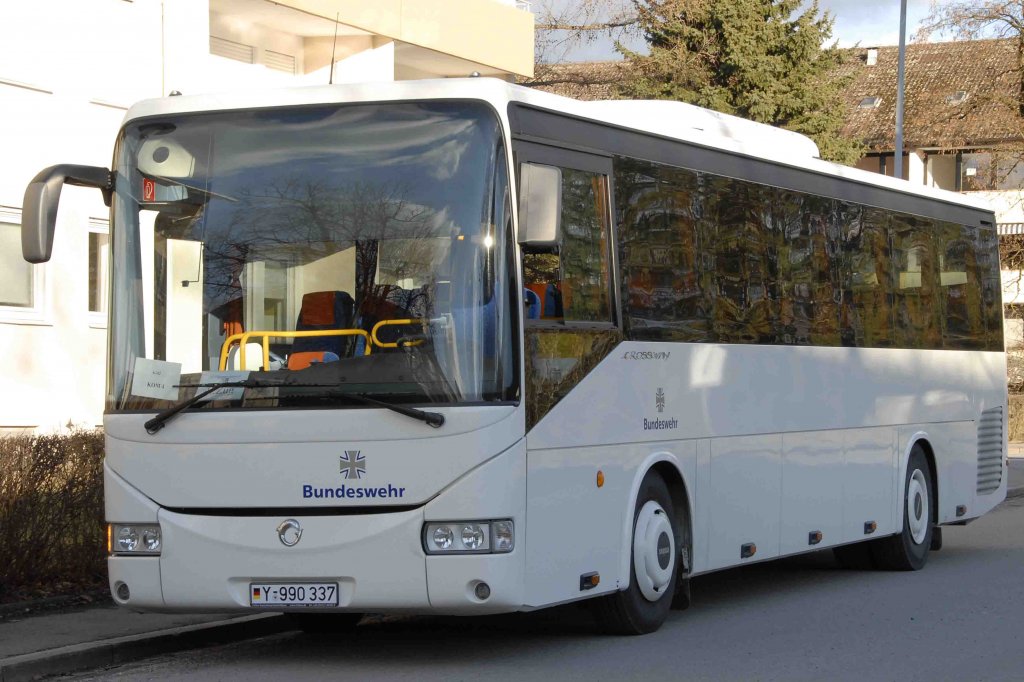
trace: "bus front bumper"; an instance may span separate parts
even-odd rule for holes
[[[483,614],[513,611],[522,607],[522,553],[448,556],[426,556],[422,548],[423,509],[406,512],[343,516],[295,516],[302,529],[301,541],[289,548],[279,540],[277,528],[283,519],[272,517],[231,517],[186,515],[160,510],[159,518],[165,552],[160,556],[113,556],[107,559],[111,591],[116,603],[139,610],[189,612],[332,610],[328,607],[254,606],[250,587],[255,584],[306,583],[338,585],[338,610],[351,612]],[[479,599],[478,584],[486,582],[490,596]]]
[[[521,443],[471,471],[420,509],[396,512],[337,514],[296,514],[290,517],[183,514],[159,508],[135,493],[132,504],[126,501],[135,491],[112,471],[107,477],[108,519],[112,502],[141,520],[157,518],[162,534],[161,556],[111,556],[108,560],[109,583],[115,602],[130,609],[171,612],[338,611],[384,613],[483,614],[515,611],[523,608],[525,561],[525,446]],[[515,549],[503,554],[426,555],[422,537],[425,522],[509,518],[515,521]],[[337,607],[253,606],[252,584],[311,583],[338,585]],[[288,517],[298,522],[303,532],[293,547],[284,545],[277,529]],[[477,590],[481,582],[488,590]]]

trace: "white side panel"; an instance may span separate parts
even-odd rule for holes
[[[876,530],[870,537],[878,537],[895,532],[894,521],[894,482],[898,474],[896,452],[894,440],[896,429],[889,428],[848,430],[842,433],[845,458],[843,470],[843,515],[842,542],[853,542],[870,538],[864,534],[865,523],[874,521],[877,525]]]
[[[696,463],[696,443],[691,441],[527,451],[527,512],[526,607],[539,607],[621,589],[628,584],[629,566],[626,549],[631,538],[636,489],[645,472],[657,461],[669,462],[678,469],[692,495]],[[597,571],[601,578],[599,586],[584,593],[579,588],[580,575]],[[597,473],[604,472],[604,486],[597,487]]]
[[[935,457],[938,476],[938,522],[943,523],[957,520],[956,507],[963,504],[972,513],[977,479],[977,422],[959,422],[923,425],[919,428],[927,430]]]
[[[711,505],[710,485],[711,461],[711,440],[704,439],[697,442],[697,450],[696,465],[693,489],[691,491],[691,502],[694,507],[693,520],[693,565],[691,573],[695,574],[708,570],[711,525],[710,521]]]
[[[998,353],[832,347],[795,347],[730,344],[703,344],[626,342],[617,347],[530,431],[531,447],[548,448],[671,439],[686,439],[976,420],[980,411],[975,404],[978,400],[1002,405],[1006,388],[992,381],[993,371],[979,367],[977,356],[1003,357]],[[660,387],[664,393],[664,412],[656,412],[656,394]]]
[[[711,535],[709,550],[708,569],[714,569],[741,563],[741,545],[754,542],[758,551],[749,561],[758,561],[778,556],[780,548],[780,507],[782,476],[782,435],[758,436],[716,439],[711,442],[710,483],[710,513]]]
[[[843,462],[843,431],[833,432],[811,432],[784,434],[783,439],[783,461],[781,554],[791,554],[840,543],[842,534]],[[816,531],[822,534],[821,542],[811,546],[809,535]]]

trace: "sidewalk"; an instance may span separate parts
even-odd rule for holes
[[[175,615],[134,613],[114,606],[112,602],[109,606],[86,607],[60,612],[20,617],[10,614],[0,621],[0,682],[18,682],[44,676],[117,665],[147,657],[271,634],[292,629],[287,620],[276,614],[262,614],[227,617],[223,615]]]
[[[21,617],[9,616],[0,621],[0,682],[18,682],[44,676],[117,665],[152,656],[272,634],[293,629],[288,621],[278,614],[260,614],[231,617],[220,615],[179,615],[139,614],[111,606],[81,608],[60,612]],[[1008,497],[1024,497],[1024,443],[1012,443],[1009,449]]]

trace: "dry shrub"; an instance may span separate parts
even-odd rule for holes
[[[53,434],[0,436],[0,602],[69,591],[77,586],[92,587],[105,579],[105,560],[103,485],[103,436],[101,431],[75,430]]]
[[[1010,394],[1009,399],[1008,424],[1008,440],[1011,442],[1019,442],[1024,441],[1024,395],[1018,395]]]

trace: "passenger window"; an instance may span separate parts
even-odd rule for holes
[[[895,273],[895,286],[896,346],[903,348],[919,348],[934,349],[942,347],[940,315],[940,292],[934,241],[932,237],[933,221],[906,214],[895,214],[891,226],[892,257]]]
[[[603,174],[563,168],[561,172],[561,241],[559,245],[541,249],[523,248],[524,302],[527,320],[535,319],[587,323],[612,323],[609,233],[607,197],[607,178]]]
[[[976,260],[974,242],[966,232],[968,227],[944,222],[936,225],[935,236],[939,244],[939,273],[942,302],[943,348],[983,350],[986,332],[981,303],[981,289]]]
[[[544,246],[523,245],[523,300],[525,316],[525,371],[527,383],[527,428],[531,428],[622,340],[621,332],[614,324],[611,291],[610,223],[608,178],[605,173],[560,167],[560,231],[558,243]]]
[[[850,309],[847,315],[855,346],[878,348],[895,346],[894,338],[892,300],[892,263],[888,238],[888,216],[881,210],[869,207],[858,207],[848,204],[843,208],[846,219],[843,224],[842,253],[844,288],[844,297],[848,299]]]

